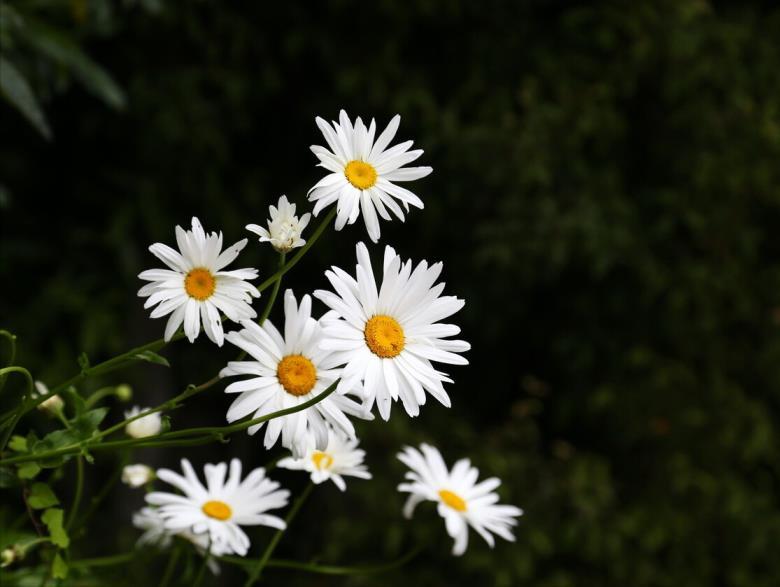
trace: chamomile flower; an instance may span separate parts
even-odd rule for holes
[[[407,446],[397,457],[412,470],[405,475],[409,482],[400,484],[399,491],[411,493],[404,507],[404,516],[410,519],[417,504],[425,500],[437,502],[439,515],[444,518],[447,532],[454,540],[453,555],[462,555],[468,545],[468,525],[477,531],[492,548],[495,544],[493,533],[513,543],[515,539],[511,529],[517,522],[515,518],[522,515],[522,509],[509,505],[497,505],[498,496],[494,491],[501,483],[499,479],[493,477],[477,483],[479,472],[466,458],[457,461],[450,472],[447,468],[440,452],[430,445],[422,444],[421,451]]]
[[[309,222],[311,217],[310,213],[303,214],[299,220],[295,214],[297,205],[289,203],[285,195],[282,195],[278,203],[278,208],[272,205],[269,208],[268,230],[256,224],[247,224],[246,229],[260,236],[259,242],[270,242],[277,252],[283,253],[304,245],[306,241],[301,238],[302,232]]]
[[[241,462],[237,459],[231,460],[229,476],[227,463],[207,464],[204,468],[207,485],[202,484],[188,460],[182,459],[181,464],[184,476],[168,469],[157,470],[157,478],[181,490],[184,495],[164,492],[153,492],[146,495],[147,504],[158,506],[159,515],[165,520],[164,527],[175,534],[189,532],[196,536],[205,536],[214,553],[246,555],[251,542],[240,526],[251,525],[264,525],[279,529],[285,529],[285,522],[280,518],[264,512],[283,507],[288,503],[289,491],[280,489],[280,485],[266,477],[264,468],[256,468],[241,482]]]
[[[219,312],[236,322],[256,317],[256,312],[251,305],[252,298],[260,295],[256,287],[246,281],[257,278],[257,269],[223,270],[234,260],[247,243],[247,239],[241,240],[222,252],[222,234],[213,232],[207,235],[197,218],[192,218],[192,230],[186,231],[177,225],[176,236],[179,252],[162,243],[152,244],[148,249],[166,265],[169,269],[150,269],[139,274],[139,279],[151,282],[138,290],[139,297],[148,297],[144,307],[158,306],[151,312],[151,319],[170,315],[165,330],[164,338],[168,342],[183,322],[185,335],[193,343],[200,331],[201,322],[208,338],[220,346],[224,343],[224,333]]]
[[[341,110],[338,123],[330,124],[318,116],[316,122],[330,148],[315,145],[310,147],[319,160],[319,165],[331,172],[317,183],[309,192],[309,201],[316,202],[313,212],[315,216],[325,207],[337,201],[336,230],[341,230],[346,223],[353,224],[361,212],[370,237],[375,243],[380,236],[378,215],[385,220],[391,220],[388,210],[404,222],[404,212],[395,200],[400,202],[408,213],[410,205],[421,209],[425,206],[418,196],[396,183],[421,179],[431,173],[432,167],[403,167],[421,156],[424,150],[409,150],[414,141],[409,141],[387,148],[394,137],[400,122],[400,116],[396,115],[375,141],[376,124],[373,118],[367,128],[359,116],[353,125],[346,113]]]
[[[321,345],[323,349],[338,353],[346,363],[341,376],[343,385],[354,385],[356,381],[363,381],[367,408],[371,409],[375,401],[382,419],[389,419],[392,400],[400,398],[408,414],[413,417],[419,414],[419,407],[426,402],[426,391],[448,408],[451,402],[441,383],[451,381],[446,374],[434,368],[430,361],[454,364],[467,364],[467,360],[457,354],[468,350],[471,346],[465,341],[445,338],[459,334],[460,330],[456,325],[438,323],[462,308],[465,301],[451,296],[441,296],[445,284],[434,285],[441,272],[441,262],[430,266],[424,260],[414,268],[411,261],[403,262],[390,246],[385,248],[383,280],[378,289],[367,248],[363,243],[358,243],[356,279],[335,266],[325,273],[336,293],[319,289],[313,294],[337,314],[339,319],[323,318],[324,334]]]
[[[268,319],[261,327],[252,321],[242,321],[243,330],[229,333],[226,340],[248,353],[255,360],[231,362],[220,372],[220,376],[249,375],[253,377],[232,383],[225,388],[225,393],[240,393],[227,411],[227,421],[233,422],[251,414],[257,417],[300,405],[324,391],[339,378],[341,361],[338,354],[320,348],[322,332],[319,322],[311,317],[311,298],[307,295],[303,297],[299,306],[292,291],[287,289],[284,298],[285,321],[284,338]],[[354,427],[345,414],[371,419],[371,415],[346,394],[355,392],[356,386],[342,388],[343,394],[335,392],[307,409],[268,421],[264,441],[265,448],[271,448],[281,436],[282,445],[292,450],[296,458],[304,454],[307,434],[313,434],[317,448],[324,449],[328,442],[327,422],[351,437],[355,434]],[[248,427],[248,433],[253,434],[262,428],[265,422]]]
[[[294,470],[303,470],[309,472],[312,483],[319,484],[330,479],[342,492],[347,488],[343,476],[351,476],[369,480],[371,476],[363,462],[365,457],[365,451],[357,448],[359,441],[355,439],[348,439],[329,429],[327,446],[322,450],[318,450],[314,445],[313,438],[308,444],[307,449],[302,458],[298,459],[288,457],[281,460],[277,463],[278,467]]]

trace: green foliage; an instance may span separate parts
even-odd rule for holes
[[[31,488],[29,496],[27,498],[27,503],[34,509],[45,509],[50,507],[59,503],[58,499],[50,487],[44,483],[34,483]]]
[[[164,357],[150,350],[146,350],[141,353],[134,355],[134,358],[144,361],[168,367],[170,367],[168,360]]]
[[[70,539],[63,525],[64,513],[62,509],[56,508],[51,508],[45,510],[40,520],[45,524],[49,531],[52,543],[61,548],[68,548],[70,543]]]

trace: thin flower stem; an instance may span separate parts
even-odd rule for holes
[[[82,499],[84,479],[84,458],[80,456],[76,458],[77,470],[76,490],[73,499],[66,525],[66,529],[70,529],[74,522]]]
[[[205,575],[205,570],[212,555],[211,550],[212,543],[210,538],[209,541],[208,546],[204,555],[194,583],[192,587],[199,587]]]
[[[160,587],[167,587],[172,577],[179,557],[180,557],[182,550],[182,543],[178,542],[177,543],[170,557],[164,573],[163,578],[160,584]]]
[[[340,380],[336,380],[321,393],[307,401],[296,406],[281,410],[256,418],[221,427],[208,427],[194,428],[165,433],[154,437],[143,438],[101,443],[95,443],[104,435],[100,434],[80,443],[48,451],[18,456],[0,460],[0,465],[7,465],[46,459],[53,457],[79,453],[83,450],[95,451],[125,447],[146,448],[166,446],[189,446],[219,440],[225,436],[273,419],[302,411],[320,402],[335,391]],[[151,413],[165,408],[161,406],[145,413]],[[186,437],[201,435],[195,438]]]
[[[8,340],[10,349],[7,365],[13,365],[15,361],[16,353],[16,336],[7,330],[1,329],[0,331],[0,335]],[[0,391],[4,387],[7,376],[8,375],[4,374],[0,376]]]
[[[315,485],[310,481],[302,492],[295,501],[285,519],[286,529],[277,530],[256,565],[252,570],[247,580],[243,587],[251,587],[259,578],[263,569],[267,564],[272,554],[285,531],[289,526],[308,497]]]
[[[77,526],[80,530],[86,525],[88,521],[119,480],[120,480],[124,466],[128,464],[130,457],[130,450],[122,450],[118,461],[118,465],[116,469],[96,495],[90,500],[88,508],[79,519]]]
[[[70,568],[86,568],[118,565],[128,562],[134,559],[137,553],[135,551],[102,557],[72,561],[68,563]]]
[[[282,275],[279,275],[276,279],[265,307],[257,322],[259,326],[262,326],[269,315],[277,297],[278,292],[280,288],[282,279]],[[285,253],[281,253],[279,257],[279,268],[283,267],[286,255]],[[241,351],[235,361],[241,361],[246,357],[247,353],[246,351]]]
[[[7,443],[11,436],[16,425],[24,413],[23,409],[27,400],[31,397],[34,384],[32,376],[28,370],[19,366],[13,366],[0,369],[0,377],[4,377],[11,373],[20,373],[26,378],[27,382],[26,392],[22,401],[16,409],[4,434],[0,443],[0,451],[4,450]]]
[[[269,559],[266,564],[266,568],[281,568],[292,569],[306,572],[329,575],[358,575],[382,573],[401,567],[420,553],[423,548],[415,547],[404,555],[390,562],[375,564],[367,564],[351,566],[325,565],[280,559]],[[223,556],[216,559],[222,562],[241,567],[247,570],[254,565],[253,561],[238,556]]]

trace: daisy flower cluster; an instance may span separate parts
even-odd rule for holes
[[[252,282],[260,273],[254,268],[228,269],[248,243],[246,238],[223,250],[223,233],[206,232],[197,218],[192,218],[190,230],[175,227],[177,250],[159,242],[148,248],[166,267],[144,271],[138,276],[148,283],[138,290],[153,318],[167,317],[164,340],[184,335],[193,343],[202,331],[219,347],[227,341],[241,352],[221,370],[219,377],[229,379],[224,391],[231,399],[224,418],[229,423],[245,422],[248,435],[259,435],[266,450],[279,444],[291,453],[277,463],[279,468],[306,472],[315,485],[330,481],[341,491],[346,491],[346,477],[371,479],[353,421],[374,419],[374,410],[387,422],[397,402],[410,417],[419,415],[429,396],[447,408],[452,402],[445,385],[454,382],[442,366],[469,364],[464,355],[470,348],[451,319],[464,305],[464,300],[444,293],[443,264],[404,259],[387,244],[377,272],[367,245],[358,241],[353,272],[334,265],[324,273],[330,287],[297,297],[291,289],[283,293],[283,321],[260,319],[252,304],[262,293]],[[429,176],[432,167],[408,166],[424,153],[409,141],[391,145],[401,121],[398,115],[377,135],[376,121],[351,120],[343,110],[336,121],[315,120],[326,145],[310,147],[327,174],[307,192],[314,209],[297,217],[296,206],[283,196],[271,207],[266,227],[250,223],[245,228],[282,255],[302,246],[299,256],[309,248],[302,235],[311,218],[333,204],[336,231],[362,217],[370,240],[376,243],[381,236],[379,220],[404,219],[411,207],[424,208],[423,200],[400,184]],[[164,468],[154,472],[140,464],[125,472],[126,483],[134,488],[164,482],[177,491],[154,490],[146,495],[147,506],[135,515],[134,524],[145,531],[138,543],[165,546],[176,536],[192,542],[201,553],[246,556],[251,544],[243,526],[262,525],[284,530],[286,522],[270,512],[286,507],[290,494],[258,468],[243,478],[240,461],[205,465],[203,483],[188,460],[181,460],[181,473]],[[419,449],[406,447],[397,457],[410,469],[398,491],[410,494],[403,513],[408,517],[421,501],[435,502],[458,556],[467,549],[469,526],[493,546],[495,536],[514,541],[512,528],[523,511],[513,506],[497,504],[498,478],[478,482],[478,470],[466,459],[458,460],[450,471],[437,449],[424,443]],[[160,433],[160,415],[156,412],[128,423],[127,433],[138,439]],[[326,307],[321,315],[314,313],[314,299]],[[136,417],[145,410],[134,408],[127,417]],[[236,325],[226,334],[224,320]]]

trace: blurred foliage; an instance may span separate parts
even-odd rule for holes
[[[264,221],[267,206],[283,192],[304,207],[306,190],[320,177],[307,146],[321,141],[312,118],[336,116],[339,108],[386,123],[395,111],[403,115],[399,138],[414,138],[435,173],[414,186],[427,205],[402,224],[383,225],[383,240],[410,258],[444,259],[447,290],[468,300],[457,320],[473,345],[468,368],[453,368],[452,410],[431,403],[415,421],[397,412],[389,424],[371,423],[359,428],[375,480],[351,483],[345,495],[328,486],[317,491],[279,547],[278,556],[346,564],[390,559],[418,540],[427,545],[424,554],[389,576],[342,579],[268,571],[269,580],[294,585],[457,585],[771,587],[780,575],[780,468],[777,430],[780,414],[780,12],[773,3],[682,0],[589,3],[533,0],[471,3],[440,0],[236,5],[206,1],[176,3],[94,2],[2,4],[58,33],[38,43],[3,12],[3,93],[15,105],[31,92],[44,106],[55,140],[46,144],[10,107],[3,107],[0,138],[2,325],[19,335],[19,361],[49,384],[75,373],[81,350],[95,362],[159,336],[164,324],[148,319],[135,295],[138,272],[153,265],[147,244],[173,241],[173,227],[198,214],[208,229],[224,229],[226,241],[239,240],[247,223]],[[423,440],[438,444],[450,462],[468,455],[485,475],[502,477],[501,500],[525,508],[514,544],[501,543],[492,551],[473,533],[468,554],[454,561],[442,522],[431,508],[420,507],[412,523],[401,519],[402,497],[394,490],[404,471],[393,455],[404,444]],[[170,370],[147,364],[119,375],[135,385],[135,402],[158,404],[187,383],[208,380],[232,353],[203,341],[167,348]],[[93,520],[92,540],[74,538],[73,556],[90,557],[129,549],[138,534],[128,523],[142,496],[118,488]],[[359,224],[326,236],[284,284],[299,291],[325,286],[322,272],[329,264],[353,265],[353,242],[367,237]],[[212,423],[229,401],[218,390],[172,416],[172,426]],[[253,438],[198,450],[196,461],[237,455],[256,466],[272,459]],[[152,584],[164,561],[158,558],[132,568],[98,570],[117,584]],[[115,79],[127,92],[127,108],[120,113],[81,93],[84,88],[111,106],[121,105],[96,79]],[[240,259],[271,274],[272,253],[255,246]],[[136,453],[135,460],[172,465],[184,450]],[[86,471],[91,492],[113,469],[99,459]],[[303,485],[300,476],[275,470],[274,476],[296,489]],[[3,496],[5,522],[19,506],[11,493]],[[254,548],[260,549],[270,533],[257,531]],[[59,85],[62,72],[82,85]]]

